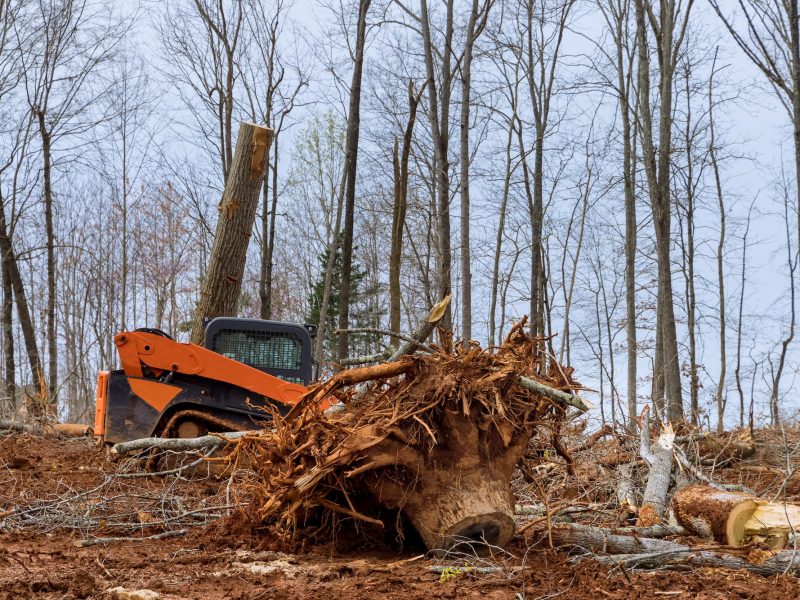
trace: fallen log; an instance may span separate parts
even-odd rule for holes
[[[126,455],[134,452],[158,448],[165,450],[183,451],[207,449],[219,446],[226,442],[237,440],[247,435],[257,436],[264,433],[263,429],[253,431],[247,431],[220,433],[193,438],[163,438],[155,437],[132,440],[115,444],[110,451],[112,455]]]
[[[11,420],[0,419],[0,430],[6,430],[10,432],[41,434],[43,431],[41,427],[29,424]]]
[[[697,535],[735,547],[740,547],[753,542],[763,543],[771,549],[781,549],[786,547],[789,535],[800,526],[800,505],[772,502],[745,493],[721,490],[702,485],[692,485],[681,488],[675,493],[673,504],[676,518],[680,524]]]
[[[92,428],[84,424],[74,423],[53,423],[43,425],[32,423],[26,423],[10,420],[0,419],[0,430],[19,433],[27,433],[33,435],[45,435],[49,433],[54,433],[66,437],[82,437],[92,435]]]
[[[606,564],[620,564],[630,567],[663,567],[681,565],[701,567],[719,567],[731,569],[744,570],[765,576],[785,573],[800,574],[800,554],[791,550],[785,550],[774,554],[762,562],[751,562],[741,557],[707,548],[698,548],[672,541],[642,537],[638,535],[623,535],[604,528],[573,524],[559,524],[551,527],[548,532],[555,546],[576,548],[585,552],[579,559],[588,558]]]

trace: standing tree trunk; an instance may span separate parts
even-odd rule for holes
[[[450,231],[449,130],[449,118],[452,78],[454,0],[446,0],[446,19],[444,45],[442,56],[441,87],[438,87],[434,69],[434,56],[427,0],[421,0],[420,26],[422,34],[428,93],[432,143],[434,147],[435,182],[437,197],[436,207],[437,211],[437,297],[442,298],[451,295],[452,257]],[[452,330],[452,314],[449,303],[441,323],[443,328]]]
[[[546,291],[547,281],[545,247],[543,240],[544,200],[544,152],[545,138],[550,122],[550,108],[554,92],[555,76],[561,47],[571,11],[576,0],[558,0],[553,7],[544,1],[527,0],[525,4],[526,14],[525,50],[527,59],[526,72],[533,115],[534,133],[534,167],[531,175],[525,160],[523,166],[525,185],[527,193],[531,225],[530,321],[533,335],[546,338],[549,320]],[[552,34],[545,31],[546,24],[552,23],[556,29]],[[541,352],[538,358],[544,368],[546,353]]]
[[[685,287],[689,360],[690,414],[690,420],[693,425],[697,425],[699,421],[699,368],[697,360],[697,307],[695,265],[695,204],[694,145],[693,129],[697,126],[692,119],[691,71],[688,64],[685,68],[685,91],[686,111],[684,137],[685,150],[687,158],[685,191],[686,195],[686,244],[682,244],[685,281]]]
[[[53,203],[51,169],[52,162],[51,143],[51,137],[45,121],[45,112],[41,109],[35,109],[42,143],[43,171],[43,190],[45,210],[45,221],[47,268],[46,334],[48,349],[48,367],[46,412],[54,415],[56,411],[56,395],[58,383],[58,360],[57,341],[55,329],[56,275],[53,215]]]
[[[409,81],[408,93],[409,111],[409,118],[404,132],[402,150],[399,156],[398,144],[395,140],[393,155],[394,191],[394,204],[393,209],[389,272],[390,316],[390,330],[396,333],[400,333],[401,307],[400,272],[402,257],[403,231],[404,231],[407,206],[408,182],[408,166],[418,103],[421,97],[422,91],[415,95],[413,88],[413,82]],[[395,347],[399,347],[399,339],[395,338],[391,341]]]
[[[2,282],[3,298],[2,316],[3,348],[5,363],[5,387],[4,394],[7,398],[8,407],[12,413],[16,410],[16,370],[14,353],[13,324],[13,292],[8,264],[5,258],[2,262]]]
[[[718,201],[720,221],[720,235],[717,250],[717,270],[719,293],[719,333],[720,355],[720,370],[715,397],[717,408],[717,433],[724,433],[724,415],[726,402],[724,393],[726,373],[726,328],[725,305],[724,270],[723,258],[726,228],[726,217],[720,172],[717,157],[715,130],[713,94],[713,78],[715,71],[717,52],[715,51],[714,61],[709,79],[709,91],[708,95],[710,140],[709,155],[714,175],[716,192]]]
[[[738,308],[737,327],[737,340],[736,363],[734,374],[739,398],[739,427],[744,429],[745,423],[745,405],[744,392],[741,380],[741,355],[743,319],[743,311],[746,283],[746,271],[747,239],[749,232],[751,221],[751,216],[755,198],[751,204],[746,223],[745,230],[742,237],[742,255],[740,277],[740,288]]]
[[[657,359],[654,369],[656,378],[663,377],[654,387],[659,394],[663,391],[667,418],[676,421],[684,418],[676,328],[673,302],[671,256],[671,171],[673,112],[673,84],[676,60],[683,42],[691,7],[689,2],[681,16],[673,3],[664,3],[656,18],[649,19],[646,15],[653,15],[652,0],[636,0],[637,36],[639,48],[639,103],[644,163],[653,216],[658,267],[657,320]],[[659,78],[658,135],[654,136],[650,92],[650,57],[647,28],[649,22],[657,30],[655,35]],[[654,403],[658,403],[662,398],[654,397]],[[676,23],[680,28],[675,31]]]
[[[355,204],[355,193],[360,125],[361,88],[366,36],[366,18],[372,0],[359,0],[359,9],[355,45],[355,51],[349,101],[345,147],[345,203],[344,226],[342,244],[342,276],[340,288],[340,298],[338,324],[340,329],[348,329],[350,313],[354,222]],[[340,361],[348,357],[349,351],[348,335],[340,335],[337,340],[337,356]]]
[[[223,195],[208,267],[195,314],[191,337],[193,343],[202,344],[204,337],[204,319],[236,314],[249,243],[254,222],[264,175],[265,160],[273,134],[271,129],[249,123],[241,123],[236,148]]]
[[[514,170],[512,166],[511,153],[516,113],[509,118],[508,129],[508,136],[506,144],[505,159],[506,166],[503,187],[503,191],[499,211],[499,220],[494,251],[493,267],[491,285],[491,294],[489,318],[489,330],[488,343],[491,348],[500,342],[496,338],[497,321],[496,319],[498,292],[500,284],[500,261],[502,253],[502,243],[505,232],[505,221],[512,174]]]
[[[472,339],[472,296],[471,273],[470,222],[470,204],[469,171],[470,163],[469,140],[471,88],[471,73],[474,44],[485,24],[491,4],[487,3],[483,10],[483,21],[479,24],[479,11],[478,0],[473,0],[468,22],[461,71],[462,96],[461,101],[460,140],[460,155],[461,177],[460,185],[461,197],[461,252],[460,257],[462,285],[462,328],[461,337],[465,340]]]
[[[262,239],[262,261],[261,268],[262,278],[260,288],[260,296],[261,300],[260,315],[263,320],[272,318],[273,265],[274,259],[275,232],[278,196],[278,190],[277,186],[278,180],[277,167],[279,154],[278,149],[279,140],[277,135],[274,140],[272,167],[272,176],[271,203],[269,208],[268,227],[268,233],[266,239]],[[267,231],[266,223],[267,219],[266,213],[262,218],[262,233]],[[266,182],[264,188],[264,211],[267,209],[267,187]],[[265,168],[265,182],[270,177],[268,158]]]
[[[37,345],[36,333],[34,329],[23,282],[17,261],[9,235],[5,212],[5,203],[0,195],[0,253],[3,263],[3,268],[7,269],[17,308],[18,316],[33,381],[38,383],[43,380],[44,375],[40,356]],[[44,414],[43,407],[40,403],[34,402],[30,404],[33,410],[33,416],[40,416]]]

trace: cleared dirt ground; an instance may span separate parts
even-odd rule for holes
[[[568,554],[547,549],[541,530],[513,543],[508,554],[494,561],[500,570],[490,573],[467,572],[441,575],[430,568],[443,565],[464,566],[456,561],[443,562],[420,554],[419,548],[397,550],[380,544],[341,551],[330,544],[311,548],[300,554],[283,553],[270,548],[270,541],[247,535],[225,535],[212,518],[196,517],[225,503],[227,481],[156,478],[124,480],[103,487],[103,502],[85,492],[107,482],[106,475],[119,469],[87,439],[60,440],[23,435],[0,437],[0,598],[122,598],[112,589],[121,587],[128,591],[149,589],[163,598],[356,598],[363,600],[378,598],[516,598],[800,598],[800,582],[793,576],[764,577],[721,569],[641,572],[612,569],[587,560],[574,563]],[[82,540],[113,536],[143,536],[184,528],[189,532],[179,537],[78,547]],[[35,512],[3,520],[5,512],[32,506],[41,507]],[[114,521],[130,523],[132,515],[142,523],[138,531],[116,526]],[[104,510],[111,516],[91,529],[85,525]],[[750,474],[729,472],[725,479],[750,479]],[[165,523],[159,523],[192,510],[201,512]]]

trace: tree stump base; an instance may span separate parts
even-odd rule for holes
[[[463,414],[449,413],[439,424],[438,435],[443,441],[422,454],[407,446],[400,450],[392,441],[374,447],[372,461],[381,461],[387,456],[393,456],[393,466],[384,470],[377,470],[365,478],[366,487],[381,505],[402,511],[420,535],[428,549],[441,552],[460,551],[478,554],[487,552],[492,547],[504,547],[515,534],[514,499],[510,486],[514,467],[533,432],[525,430],[504,448],[500,436],[488,436]]]

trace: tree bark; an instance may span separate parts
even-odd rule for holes
[[[407,208],[408,180],[408,167],[417,109],[422,90],[415,96],[412,81],[409,81],[408,92],[409,116],[403,137],[402,150],[399,152],[397,140],[395,141],[393,157],[394,189],[394,202],[392,220],[392,231],[389,266],[390,326],[391,332],[400,333],[401,307],[400,274],[402,259],[402,248]],[[394,339],[392,343],[395,347],[399,347],[399,340]]]
[[[55,249],[53,215],[53,198],[51,168],[52,162],[51,136],[45,121],[45,112],[41,109],[35,109],[42,143],[43,173],[43,189],[45,213],[45,222],[47,265],[46,333],[48,349],[48,363],[47,396],[45,409],[48,414],[56,414],[56,395],[58,384],[58,354],[55,327],[56,278]]]
[[[345,181],[344,224],[342,244],[342,271],[338,323],[340,329],[347,329],[349,325],[352,273],[353,237],[355,205],[355,187],[356,183],[360,128],[361,87],[366,37],[366,20],[371,0],[359,0],[359,9],[355,45],[355,51],[349,101],[345,147]],[[342,360],[349,356],[349,338],[344,334],[337,339],[337,359]]]
[[[479,12],[478,0],[473,0],[467,27],[464,51],[461,64],[461,80],[462,88],[460,130],[460,156],[461,178],[460,182],[461,200],[461,217],[460,224],[461,250],[460,254],[462,295],[462,326],[461,337],[465,340],[472,339],[472,299],[470,231],[470,163],[469,140],[471,88],[471,74],[474,44],[483,26],[478,24]],[[483,17],[487,18],[490,5],[487,3]]]
[[[433,50],[427,0],[421,0],[420,24],[423,38],[423,47],[426,71],[432,143],[434,147],[434,174],[437,197],[437,227],[436,234],[437,256],[437,296],[443,298],[451,294],[452,261],[450,215],[449,147],[449,117],[452,80],[452,44],[454,29],[453,22],[454,0],[446,0],[446,19],[444,45],[442,54],[441,87],[437,86],[437,81],[434,70]],[[452,308],[448,305],[441,324],[445,329],[452,330]]]
[[[764,542],[772,549],[780,549],[786,546],[788,536],[800,523],[800,505],[770,502],[745,493],[725,491],[702,485],[692,485],[680,489],[675,493],[673,504],[676,518],[681,525],[700,536],[725,544],[737,547],[753,542]]]
[[[265,158],[269,148],[273,133],[271,129],[249,123],[241,123],[236,148],[222,200],[208,268],[195,314],[191,338],[193,343],[202,344],[204,337],[204,319],[235,315],[241,289],[241,283],[264,174]]]
[[[622,535],[604,528],[572,524],[558,524],[548,532],[555,546],[572,546],[598,554],[594,559],[607,564],[635,564],[641,567],[648,566],[687,565],[701,567],[719,567],[744,570],[761,575],[774,575],[784,573],[797,573],[800,568],[800,557],[792,549],[776,553],[762,563],[753,563],[733,555],[707,551],[671,541],[630,535]]]
[[[2,283],[3,297],[2,317],[3,347],[5,367],[4,388],[4,394],[7,399],[7,406],[13,414],[16,410],[16,366],[14,353],[13,310],[13,292],[8,264],[5,258],[2,262]]]
[[[650,441],[650,430],[649,405],[642,410],[642,422],[640,434],[640,454],[650,467],[637,523],[638,526],[648,526],[659,525],[664,516],[667,506],[667,498],[670,485],[673,465],[673,453],[671,447],[672,440],[664,440],[670,444],[662,443],[662,438],[654,447]],[[662,437],[667,432],[662,432]]]
[[[8,272],[17,308],[18,316],[33,381],[38,383],[43,380],[44,375],[40,355],[38,350],[36,334],[31,316],[23,281],[20,273],[16,255],[10,238],[6,219],[4,199],[0,195],[0,251],[4,267]],[[33,410],[33,416],[43,416],[43,407],[37,402],[31,402],[30,405]]]

